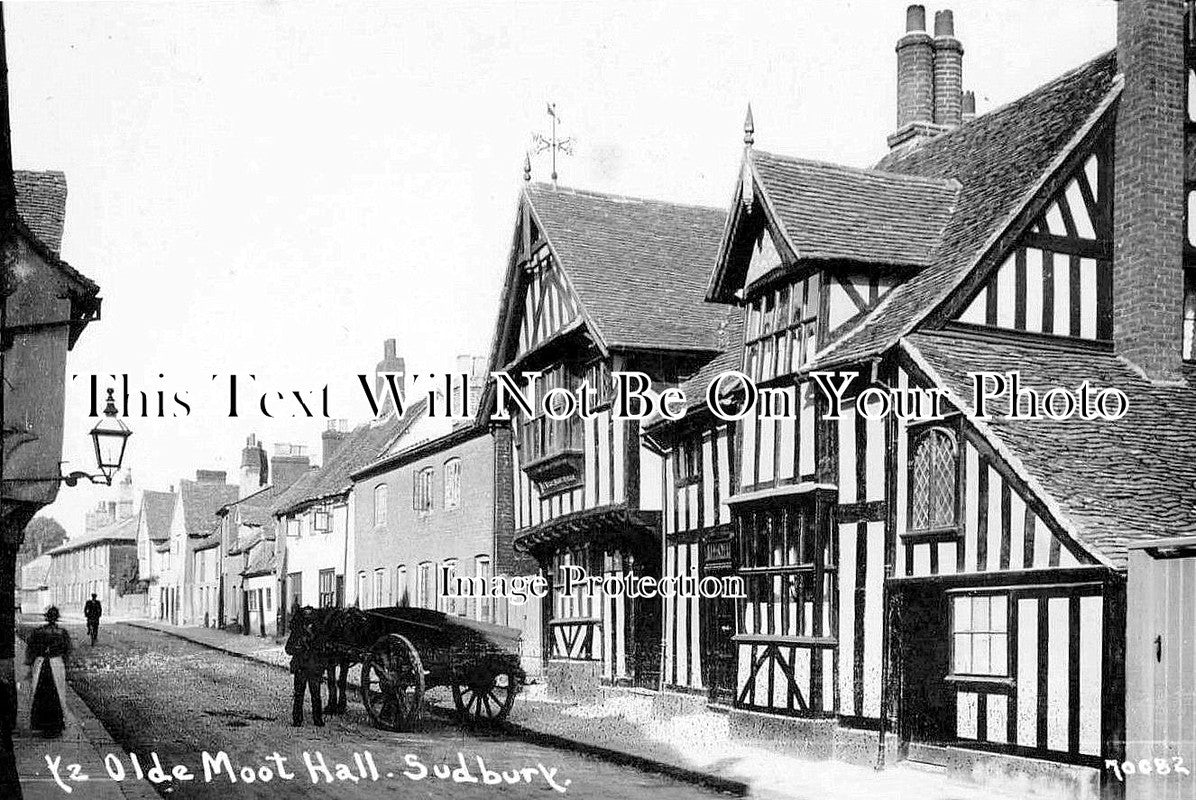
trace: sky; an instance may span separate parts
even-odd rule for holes
[[[752,103],[759,149],[865,167],[879,159],[895,123],[895,43],[904,30],[905,2],[896,0],[749,2],[512,2],[508,0],[353,3],[252,1],[232,3],[5,3],[14,157],[16,168],[64,170],[69,187],[63,257],[102,286],[103,317],[88,327],[69,357],[63,469],[91,469],[88,375],[129,375],[131,389],[167,394],[166,418],[131,416],[127,461],[137,489],[165,489],[201,469],[237,470],[245,437],[308,444],[317,461],[324,418],[306,418],[297,403],[274,400],[269,419],[258,411],[254,392],[302,390],[309,399],[327,385],[330,416],[360,423],[370,415],[355,376],[374,371],[385,338],[395,338],[409,373],[444,372],[458,353],[489,354],[525,158],[534,133],[548,133],[547,102],[557,103],[561,135],[575,138],[574,153],[559,160],[561,185],[721,207],[728,204],[741,157],[744,110]],[[964,87],[976,91],[979,114],[992,110],[1115,45],[1116,4],[1110,0],[956,0],[927,6],[927,16],[950,6],[964,50]],[[48,512],[78,535],[84,512],[115,490],[80,486],[64,489]],[[240,374],[242,406],[231,419],[225,393],[229,374]],[[533,179],[548,180],[548,155],[533,156]],[[191,407],[185,417],[170,399],[178,391]]]

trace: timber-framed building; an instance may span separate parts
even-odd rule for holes
[[[734,425],[728,480],[721,479],[725,422],[701,410],[684,424],[654,423],[646,433],[664,456],[665,569],[728,570],[745,578],[748,597],[736,604],[666,604],[664,688],[701,693],[730,709],[733,730],[789,737],[812,755],[871,763],[907,759],[1056,788],[1071,797],[1116,796],[1122,788],[1102,763],[1125,758],[1126,553],[1135,542],[1196,530],[1196,431],[1186,422],[1196,410],[1196,269],[1191,151],[1189,3],[1121,0],[1117,48],[980,117],[961,85],[961,50],[949,11],[937,14],[932,37],[921,6],[910,6],[906,33],[898,43],[898,126],[888,156],[866,170],[759,151],[749,111],[743,162],[706,298],[743,311],[743,339],[715,362],[787,394],[790,413],[776,420],[749,409]],[[1015,371],[1029,389],[1116,387],[1129,399],[1125,418],[1009,420],[1009,401],[998,402],[990,420],[975,418],[972,373]],[[879,396],[913,388],[940,390],[947,401],[940,413],[881,412]],[[838,398],[819,388],[819,372],[856,377]]]

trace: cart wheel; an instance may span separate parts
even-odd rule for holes
[[[399,731],[411,728],[421,712],[425,685],[423,666],[417,651],[408,639],[401,635],[392,633],[379,638],[371,648],[363,663],[361,677],[361,698],[370,720],[375,727],[390,731]]]
[[[462,721],[468,724],[494,724],[505,719],[512,708],[519,685],[517,677],[512,673],[477,672],[460,676],[452,684],[453,699],[458,713]]]

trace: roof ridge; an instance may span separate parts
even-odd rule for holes
[[[631,195],[620,194],[576,187],[555,185],[540,181],[533,181],[530,186],[561,194],[570,194],[583,197],[589,197],[630,204],[634,203],[664,205],[681,209],[691,209],[709,211],[725,214],[725,209],[699,203],[683,202]]]
[[[918,183],[946,189],[951,188],[958,189],[961,185],[957,179],[951,178],[945,179],[879,169],[872,167],[862,167],[824,160],[798,156],[792,156],[754,148],[749,152],[753,155],[760,155],[780,161],[790,163],[827,167],[862,175],[890,178],[909,183]]]

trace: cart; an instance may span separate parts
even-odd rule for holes
[[[507,717],[525,677],[519,658],[520,630],[418,608],[398,606],[366,610],[346,609],[322,609],[316,614],[329,660],[361,662],[360,697],[372,725],[385,731],[410,730],[420,715],[426,690],[438,686],[449,686],[460,721],[473,725],[495,724]]]

